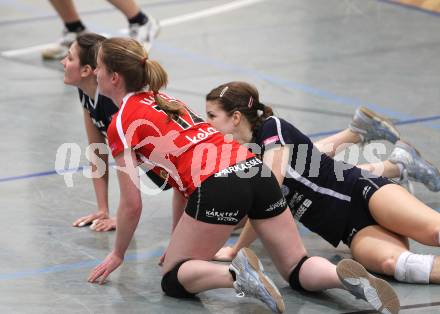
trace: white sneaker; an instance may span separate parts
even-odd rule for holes
[[[229,269],[236,274],[236,280],[233,284],[238,296],[241,297],[246,296],[253,297],[262,301],[275,313],[283,313],[285,309],[285,305],[282,297],[279,291],[273,282],[264,273],[263,267],[259,259],[251,249],[247,248],[242,248],[230,264]]]
[[[424,159],[418,151],[412,146],[410,144],[403,141],[397,141],[394,149],[389,157],[389,161],[395,164],[400,163],[403,167],[403,172],[400,179],[400,183],[408,186],[410,192],[414,194],[414,190],[411,184],[408,180],[413,180],[422,183],[430,190],[434,192],[440,191],[440,171],[433,165]]]
[[[63,31],[62,37],[57,43],[52,46],[47,48],[42,51],[42,58],[48,60],[59,60],[64,58],[67,54],[70,46],[76,39],[80,35],[86,32],[86,30],[79,32],[69,32],[66,28]]]
[[[145,49],[148,53],[151,48],[154,40],[158,35],[160,31],[160,25],[158,21],[152,17],[148,15],[148,21],[145,25],[135,24],[131,24],[129,27],[129,36],[135,39],[144,45]]]
[[[378,311],[381,313],[390,314],[397,314],[400,309],[400,303],[397,295],[391,285],[387,282],[368,273],[368,272],[362,265],[355,261],[350,259],[344,259],[337,264],[336,270],[337,274],[345,288],[353,295],[366,301]]]

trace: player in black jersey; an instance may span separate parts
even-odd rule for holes
[[[231,133],[240,143],[257,143],[250,147],[262,156],[263,161],[270,166],[280,185],[295,218],[336,247],[340,241],[349,246],[355,259],[372,271],[393,276],[399,281],[423,283],[440,283],[440,258],[435,256],[414,254],[409,251],[408,237],[426,245],[440,246],[440,214],[422,203],[395,182],[343,162],[333,160],[329,155],[335,155],[336,147],[327,150],[325,154],[320,152],[317,147],[323,147],[333,141],[341,144],[343,134],[320,142],[316,145],[306,136],[285,120],[273,116],[272,109],[259,101],[258,91],[252,86],[243,82],[230,82],[213,89],[206,97],[207,116],[210,123],[224,133]],[[408,144],[398,141],[398,133],[391,132],[387,139],[396,141],[396,149],[392,152],[391,161],[381,165],[389,175],[410,169],[414,179],[429,178],[421,181],[434,191],[440,189],[440,175],[438,169],[428,163]],[[247,224],[240,238],[233,248],[222,248],[215,257],[221,260],[230,260],[240,248],[248,245],[256,238],[251,226]],[[350,128],[351,137],[356,137],[356,132],[362,133],[360,129],[359,117],[355,117]],[[364,109],[358,115],[362,113],[375,117],[368,111]],[[358,136],[352,142],[361,140]],[[370,169],[369,165],[361,166]],[[370,138],[365,132],[364,137]]]
[[[92,171],[95,172],[98,164],[96,159],[98,158],[104,161],[105,167],[104,175],[100,177],[92,178],[96,196],[98,210],[94,213],[81,217],[74,222],[73,226],[81,227],[91,224],[92,229],[96,231],[108,231],[116,228],[116,223],[115,218],[109,216],[108,192],[108,169],[107,134],[106,132],[114,114],[118,111],[118,108],[111,99],[99,94],[96,78],[94,71],[96,64],[96,58],[97,44],[106,38],[94,33],[86,33],[86,34],[78,36],[77,40],[72,44],[67,55],[61,62],[64,67],[64,83],[78,87],[79,98],[84,110],[84,122],[89,144],[93,143],[96,147],[91,161]],[[164,180],[150,171],[147,174],[154,183],[160,187],[164,185],[166,189],[170,187],[164,184]],[[175,200],[176,204],[185,203],[186,201],[182,196],[182,200]],[[97,146],[101,144],[101,149]]]

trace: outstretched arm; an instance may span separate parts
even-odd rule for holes
[[[81,217],[74,222],[72,226],[81,227],[90,224],[95,221],[94,226],[94,231],[106,231],[114,229],[116,225],[115,219],[109,218],[108,193],[108,155],[107,148],[105,151],[101,150],[96,147],[91,155],[90,164],[92,168],[92,173],[101,175],[92,177],[97,203],[98,210],[94,213]],[[84,108],[84,117],[85,127],[89,144],[98,144],[101,148],[107,146],[105,138],[99,131],[93,123],[88,111]],[[98,169],[99,167],[103,169]]]
[[[117,171],[118,175],[120,191],[120,202],[117,213],[117,227],[115,244],[113,250],[102,263],[93,269],[88,279],[89,282],[94,282],[99,279],[101,285],[112,271],[113,272],[122,263],[126,251],[132,238],[138,224],[140,217],[142,208],[142,204],[139,186],[139,176],[138,171],[135,165],[137,163],[135,154],[129,149],[126,150],[114,158],[118,167]]]

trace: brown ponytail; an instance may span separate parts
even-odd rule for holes
[[[154,93],[157,104],[170,118],[177,119],[183,109],[183,105],[177,101],[167,100],[159,95],[159,90],[167,85],[168,79],[167,73],[157,61],[150,60],[147,53],[141,44],[135,40],[130,38],[111,38],[103,41],[101,45],[101,55],[102,61],[110,72],[118,72],[124,79],[127,92],[139,92],[147,88]]]

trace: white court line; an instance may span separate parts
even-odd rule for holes
[[[234,10],[260,2],[267,0],[237,0],[226,4],[206,9],[196,12],[170,18],[162,20],[160,22],[161,27],[174,26],[182,23],[215,15]],[[46,48],[50,47],[54,45],[53,43],[49,43],[20,49],[3,51],[1,55],[5,57],[10,57],[29,54],[35,52],[41,51]],[[119,31],[122,33],[128,33],[128,29],[123,29]]]

